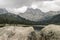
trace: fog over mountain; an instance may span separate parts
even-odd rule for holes
[[[3,13],[1,14],[5,13],[9,13],[8,12],[5,8],[0,8],[0,14]]]

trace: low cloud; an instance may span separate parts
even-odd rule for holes
[[[36,2],[36,1],[47,1],[47,0],[0,0],[0,9],[2,7],[4,8],[5,7],[6,8],[6,7],[9,7],[9,8],[18,8],[18,7],[27,6],[31,5],[31,3]],[[49,0],[48,0],[49,1]]]
[[[44,12],[53,11],[60,11],[60,0],[47,0],[49,1],[45,0],[18,0],[20,1],[16,0],[11,1],[13,0],[9,0],[9,2],[6,0],[7,2],[6,4],[8,5],[7,8],[10,12],[15,12],[13,13],[17,12],[15,13],[24,12],[26,11],[28,7],[30,7],[34,9],[38,8],[39,9]],[[10,6],[7,4],[8,2],[10,4]],[[4,0],[4,2],[5,2],[5,1]],[[6,6],[5,5],[5,7],[6,7]],[[9,8],[8,9],[8,7],[9,7]],[[22,10],[21,11],[21,9],[22,9]],[[25,9],[25,10],[24,11],[24,9]]]
[[[42,11],[44,12],[53,11],[60,11],[60,4],[59,6],[60,1],[56,0],[52,1],[48,1],[36,2],[32,4],[38,7],[36,8],[38,8]],[[58,2],[59,2],[59,3],[58,4]]]

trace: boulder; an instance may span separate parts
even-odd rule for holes
[[[40,31],[40,37],[41,35],[40,40],[60,40],[60,25],[56,25],[50,24],[52,25],[49,25],[44,28]]]
[[[35,40],[36,38],[34,37],[36,37],[33,27],[23,27],[11,26],[8,26],[0,28],[0,40],[32,40],[30,39]]]

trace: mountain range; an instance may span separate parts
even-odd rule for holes
[[[50,11],[45,13],[40,10],[41,9],[35,9],[29,8],[25,11],[27,12],[21,13],[19,13],[20,16],[26,19],[33,21],[38,21],[47,20],[51,18],[51,17],[55,15],[60,14],[60,11]]]
[[[40,9],[32,9],[32,8],[28,8],[27,11],[23,13],[20,13],[17,15],[13,13],[8,12],[6,9],[0,8],[0,23],[8,23],[8,24],[28,24],[29,25],[30,24],[30,25],[39,25],[40,24],[40,25],[48,24],[53,22],[54,23],[55,21],[54,20],[57,20],[57,18],[55,19],[55,17],[54,16],[58,17],[56,15],[60,14],[60,11],[50,11],[45,13],[41,11]],[[53,19],[54,19],[54,20]],[[53,20],[53,21],[52,20]],[[60,22],[60,21],[59,22]]]

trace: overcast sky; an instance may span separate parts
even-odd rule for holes
[[[0,0],[0,8],[6,8],[8,11],[13,12],[25,12],[26,11],[28,7],[32,7],[34,9],[38,8],[39,9],[44,12],[53,11],[60,11],[60,0]]]

